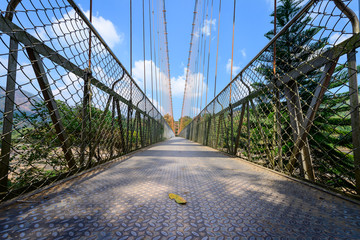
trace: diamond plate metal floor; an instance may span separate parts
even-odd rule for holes
[[[51,190],[32,197],[25,202],[18,203],[0,211],[0,239],[245,239],[278,239],[282,238],[315,239],[360,239],[360,206],[307,186],[240,160],[228,157],[214,150],[180,138],[174,138],[137,153],[125,162],[112,164],[103,169],[90,172],[82,176],[59,185]],[[168,193],[176,193],[182,196],[189,202],[185,205],[179,205],[168,198]]]

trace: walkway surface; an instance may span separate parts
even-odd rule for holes
[[[180,138],[174,138],[137,153],[123,163],[113,163],[102,169],[93,171],[82,176],[66,182],[49,191],[40,194],[8,208],[0,210],[0,239],[161,239],[279,239],[280,237],[306,239],[360,239],[360,206],[315,189],[235,158],[228,157],[214,150]],[[181,206],[168,198],[168,193],[176,193],[182,196],[189,202]]]

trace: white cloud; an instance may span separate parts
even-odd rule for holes
[[[202,33],[206,35],[206,36],[210,36],[210,27],[212,31],[215,31],[216,29],[216,19],[208,20],[207,18],[204,22],[202,29],[201,28]]]
[[[201,91],[201,86],[203,86],[203,91],[205,91],[207,87],[206,83],[204,81],[205,79],[203,74],[198,72],[199,73],[195,73],[189,72],[188,78],[188,82],[186,92],[187,90],[186,97],[189,98],[196,98],[202,95]],[[186,68],[185,71],[187,71]],[[199,88],[200,85],[200,90]],[[199,81],[200,79],[200,83]]]
[[[69,43],[73,43],[74,39],[78,39],[76,38],[84,34],[88,35],[87,27],[85,27],[84,23],[78,21],[78,17],[75,10],[71,10],[62,18],[58,20],[53,17],[53,32],[55,36],[60,36],[65,39]],[[99,33],[108,45],[112,48],[117,44],[122,43],[124,39],[124,34],[117,32],[115,25],[111,21],[106,19],[101,16],[93,16],[92,24],[93,24],[95,28]],[[89,18],[89,11],[86,11],[85,14]]]
[[[195,113],[195,116],[199,114],[201,110],[199,107],[192,107],[191,111]]]
[[[168,82],[168,77],[166,73],[160,71],[159,67],[157,67],[155,63],[150,60],[145,60],[145,67],[146,75],[145,73],[146,81],[147,95],[150,100],[151,100],[151,68],[152,66],[153,78],[153,87],[154,99],[156,95],[156,90],[158,90],[158,94],[168,94],[168,86],[169,86]],[[138,60],[140,61],[135,61],[132,77],[141,89],[144,89],[144,61],[142,60]],[[181,83],[176,82],[175,81],[174,86],[171,86],[172,90],[172,95],[177,94],[178,94],[178,90],[176,89]],[[161,89],[158,89],[159,81],[160,79],[161,83]],[[166,108],[166,105],[162,106],[162,107]],[[155,77],[156,76],[158,81],[156,81]],[[155,71],[156,71],[156,75],[155,76]],[[165,104],[167,103],[162,103]]]
[[[183,109],[187,109],[184,115],[194,116],[198,114],[200,110],[199,106],[194,106],[197,104],[203,103],[201,107],[204,107],[205,103],[205,93],[207,88],[207,84],[205,83],[206,79],[205,79],[203,74],[198,72],[191,72],[190,70],[188,73],[186,68],[183,72],[187,72],[187,81],[185,101],[185,108]],[[202,100],[198,101],[201,97]]]
[[[155,99],[153,100],[153,104],[162,115],[166,115],[164,114],[165,112],[165,110],[163,106],[161,106],[159,102]]]
[[[32,84],[30,84],[31,81],[35,79],[35,75],[32,67],[30,63],[28,62],[23,62],[17,65],[16,76],[16,88],[18,88],[18,85],[22,85],[21,88],[27,91],[34,92]],[[6,86],[6,79],[8,72],[8,58],[6,57],[0,57],[0,74],[4,79],[2,82],[2,86]],[[33,83],[34,86],[37,83]]]
[[[234,62],[233,65],[233,69],[232,73],[234,77],[240,70],[240,66],[236,65],[235,64]],[[231,72],[231,59],[228,59],[228,61],[226,65],[226,72],[230,74]]]
[[[185,88],[186,77],[186,73],[187,71],[185,67],[183,75],[180,75],[176,77],[172,77],[171,80],[172,96],[175,97],[183,97]]]
[[[34,92],[34,88],[38,87],[37,82],[38,81],[33,81],[36,79],[33,68],[32,67],[28,62],[24,62],[17,65],[16,78],[16,88],[20,87],[17,85],[21,85],[21,87],[22,89],[33,93],[36,92],[36,94],[39,90],[39,88],[37,88]],[[4,69],[6,75],[7,73],[7,66],[6,64],[6,69]],[[32,84],[29,83],[31,82]]]
[[[199,38],[200,36],[199,32],[197,31],[195,31],[193,35],[194,35],[194,38],[195,40]],[[192,44],[195,45],[195,43]]]
[[[122,33],[117,32],[115,26],[111,21],[106,19],[101,16],[93,16],[92,21],[92,23],[96,29],[100,34],[109,46],[112,48],[117,44],[121,44],[124,40],[124,34]],[[85,14],[89,19],[90,13],[91,12],[87,11],[86,10]]]
[[[52,85],[52,91],[55,98],[56,99],[64,101],[69,105],[72,105],[79,104],[83,95],[83,80],[74,74],[70,72],[69,72],[62,76],[61,77],[61,81],[54,81]],[[48,80],[52,82],[52,78]]]
[[[144,61],[142,60],[138,60],[137,62],[136,60],[133,69],[133,74],[132,76],[133,78],[139,86],[139,87],[143,88],[144,86]],[[145,60],[145,69],[146,73],[145,76],[147,84],[147,90],[151,89],[151,68],[152,66],[153,76],[153,80],[155,77],[155,71],[157,71],[157,75],[158,75],[159,69],[155,64],[155,63],[150,60]],[[166,79],[168,77],[162,72],[161,71],[161,76],[157,76],[157,77],[162,79]]]
[[[330,43],[333,44],[339,44],[344,41],[351,37],[351,35],[350,34],[344,35],[345,34],[340,35],[340,33],[336,33],[332,35],[329,39]]]
[[[48,34],[52,32],[53,32],[50,26],[38,26],[28,32],[40,40],[44,41],[48,41],[49,39],[49,38]]]
[[[4,75],[7,74],[8,63],[8,59],[6,56],[6,58],[4,57],[0,57],[0,75]]]
[[[267,5],[268,5],[269,8],[273,9],[274,7],[274,0],[265,0]]]
[[[247,56],[246,51],[246,50],[244,47],[241,51],[242,56],[245,58]]]

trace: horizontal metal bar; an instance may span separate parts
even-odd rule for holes
[[[329,62],[334,60],[343,55],[350,53],[354,49],[360,47],[360,33],[355,35],[323,53],[319,56],[310,60],[310,61],[304,63],[295,69],[286,74],[277,81],[276,87],[280,87],[288,82],[297,78],[300,76],[305,75],[314,70],[314,69],[318,69]],[[252,99],[253,99],[267,91],[275,88],[274,83],[270,83],[265,86],[257,90],[250,93],[249,95],[234,103],[232,103],[232,108],[236,108],[242,104],[247,102]],[[227,107],[215,114],[220,114],[224,112],[229,110],[229,107]]]
[[[219,92],[215,98],[216,98],[224,91],[245,71],[262,55],[270,46],[274,44],[274,43],[284,32],[290,28],[292,24],[302,16],[315,2],[320,1],[318,0],[310,0],[291,20],[276,34],[260,52],[243,68],[233,79],[229,84],[225,86],[223,90]],[[213,100],[208,104],[210,105],[214,100]]]
[[[32,47],[35,51],[57,64],[58,64],[69,71],[81,78],[84,78],[85,71],[80,68],[76,65],[42,42],[9,20],[4,17],[5,16],[0,15],[0,30],[4,33],[15,39],[23,44],[28,47]],[[91,84],[122,102],[130,106],[145,115],[151,118],[147,113],[139,108],[107,86],[103,83],[96,79],[92,77],[91,80]],[[144,97],[148,100],[146,96]]]
[[[233,81],[240,76],[241,73],[243,72],[252,65],[254,61],[256,61],[260,56],[262,54],[272,45],[274,44],[276,40],[288,30],[293,24],[296,21],[300,18],[301,18],[303,14],[307,12],[310,7],[319,0],[310,0],[286,25],[276,34],[260,52],[246,65],[243,69],[233,80]]]
[[[141,89],[133,79],[131,75],[127,72],[126,68],[124,67],[120,61],[116,56],[111,49],[92,24],[81,10],[73,0],[67,0],[72,7],[73,7],[77,14],[79,14],[79,15],[85,23],[95,35],[103,45],[109,52],[117,63],[123,68],[124,72],[128,75],[132,82],[141,92],[141,93],[145,95]]]
[[[355,12],[346,5],[345,4],[342,0],[333,0],[335,4],[349,19],[351,22],[354,35],[355,34],[359,33],[360,29],[359,28],[359,20]]]
[[[109,52],[117,63],[121,66],[123,70],[130,79],[132,82],[138,89],[146,98],[155,110],[156,108],[153,104],[146,96],[146,95],[134,80],[132,77],[116,56],[111,49],[92,24],[89,20],[77,5],[73,0],[67,0],[69,3],[79,15],[85,23],[91,30],[103,45]],[[159,111],[159,113],[163,119],[165,117]],[[137,108],[136,109],[142,113],[144,113],[143,111]],[[146,114],[145,114],[146,116],[148,115]]]
[[[319,0],[310,0],[304,6],[267,44],[243,69],[237,74],[229,84],[224,87],[222,91],[219,92],[213,100],[209,102],[205,109],[212,104],[213,104],[216,99],[235,81],[262,55],[270,46],[274,44],[275,41],[291,27],[294,22],[301,18],[303,14],[307,12],[310,7]],[[347,6],[340,0],[334,0],[335,5],[350,19],[352,26],[354,35],[352,39],[359,34],[359,21],[355,13]],[[265,91],[262,89],[252,93],[245,98],[236,103],[232,104],[234,108],[242,104],[246,100],[251,99],[262,94]],[[352,49],[359,47],[358,39],[351,42],[349,41],[345,41],[336,46],[346,46],[351,47],[352,42],[354,45]],[[327,63],[326,59],[322,59],[318,59],[319,63],[323,60],[323,62],[321,66]],[[311,67],[311,64],[308,64],[308,66],[303,66],[303,71],[306,71],[306,67]],[[220,111],[227,111],[228,107]],[[325,54],[322,56],[319,58],[327,57]],[[288,81],[288,79],[284,78],[284,82]],[[345,42],[349,42],[349,45],[343,43]],[[339,48],[337,49],[341,51],[343,49]],[[287,75],[290,76],[292,72]],[[341,54],[343,55],[347,53]]]
[[[38,53],[31,48],[27,48],[27,52],[30,60],[31,60],[33,69],[39,84],[43,96],[45,100],[45,104],[48,109],[50,116],[55,128],[57,136],[61,144],[68,167],[70,170],[76,168],[76,163],[71,149],[71,145],[69,143],[69,139],[64,127],[60,116],[59,109],[56,102],[52,92],[50,86],[42,61]]]

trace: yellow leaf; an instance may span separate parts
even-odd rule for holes
[[[170,199],[175,199],[176,202],[180,204],[186,204],[187,202],[185,199],[176,194],[170,193],[169,196]]]
[[[169,196],[170,199],[174,199],[176,195],[172,193],[170,193]]]

